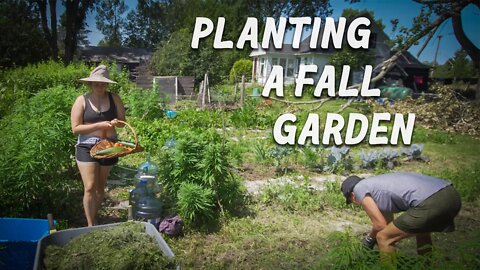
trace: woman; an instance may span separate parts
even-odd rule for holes
[[[125,108],[120,98],[117,94],[107,91],[108,83],[117,83],[109,79],[109,74],[106,66],[100,65],[93,70],[88,78],[79,79],[84,82],[92,89],[89,93],[79,96],[73,104],[71,112],[71,125],[73,133],[78,135],[78,141],[76,147],[76,160],[82,179],[84,186],[84,191],[83,204],[88,226],[92,226],[97,224],[96,216],[104,197],[104,190],[107,178],[113,165],[118,162],[118,158],[100,159],[95,159],[91,157],[89,152],[93,145],[105,137],[112,138],[116,138],[115,126],[122,126],[117,120],[125,120]]]

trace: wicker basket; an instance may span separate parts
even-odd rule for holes
[[[128,127],[133,134],[135,139],[134,147],[125,147],[124,151],[107,154],[101,155],[95,154],[98,152],[115,146],[115,143],[118,141],[107,139],[106,136],[106,132],[103,133],[103,139],[95,144],[90,151],[90,155],[96,159],[111,158],[126,156],[126,155],[143,151],[143,148],[139,144],[137,135],[133,128],[127,123],[121,120],[117,120],[118,122],[123,124]]]

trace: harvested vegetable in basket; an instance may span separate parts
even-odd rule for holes
[[[134,222],[126,222],[126,223],[113,227],[95,230],[72,239],[68,244],[63,247],[55,246],[47,246],[45,253],[44,262],[46,269],[175,269],[175,262],[164,255],[152,237],[146,233],[143,224]]]
[[[142,147],[139,145],[137,136],[133,128],[127,123],[121,120],[117,120],[118,122],[123,124],[128,127],[133,134],[135,139],[135,143],[123,141],[113,141],[106,138],[106,133],[103,134],[104,139],[95,144],[90,151],[90,155],[94,158],[98,159],[107,158],[111,158],[124,156],[129,154],[143,151]]]

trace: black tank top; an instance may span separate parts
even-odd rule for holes
[[[83,119],[84,123],[94,123],[104,121],[110,121],[116,118],[117,118],[117,112],[114,100],[113,99],[112,94],[108,91],[109,103],[110,103],[109,110],[102,112],[97,112],[93,110],[89,101],[90,94],[86,94],[84,95],[85,103],[85,108],[83,116]]]

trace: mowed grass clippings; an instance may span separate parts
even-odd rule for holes
[[[126,222],[126,223],[113,227],[95,230],[72,239],[66,246],[62,247],[53,245],[46,248],[44,262],[46,269],[120,269],[170,269],[174,267],[174,262],[163,254],[152,237],[146,233],[143,224],[134,222]]]

